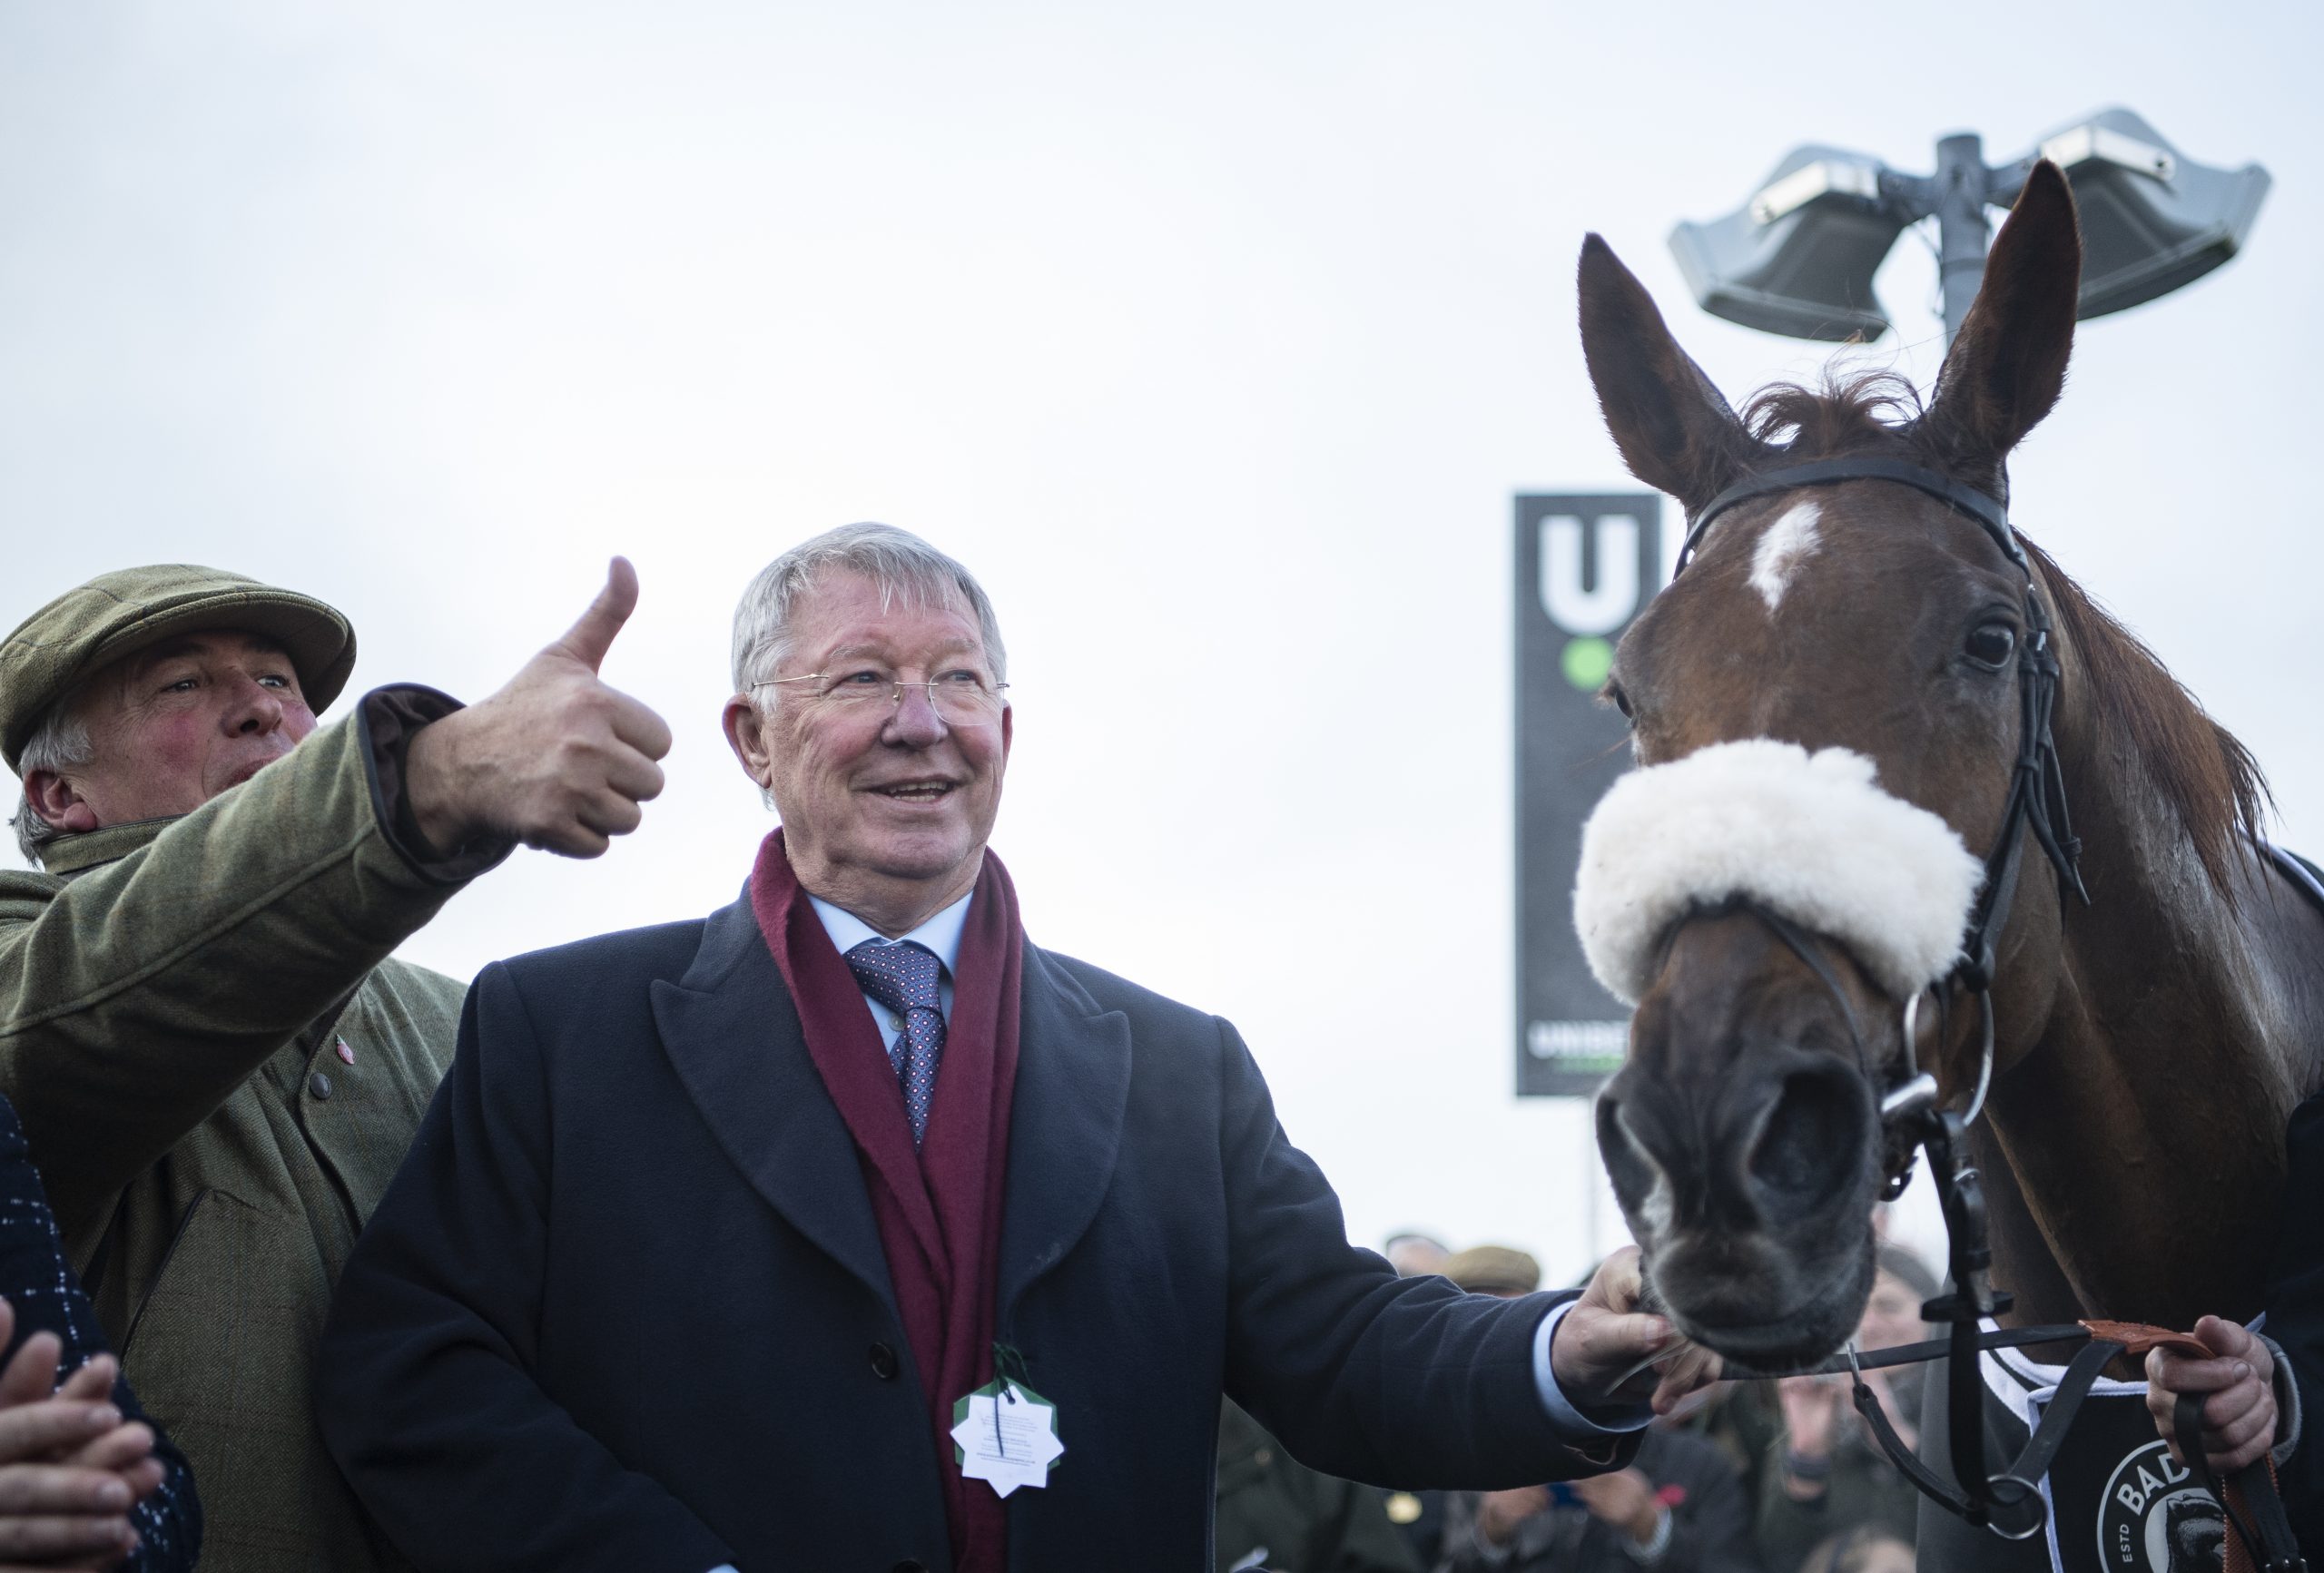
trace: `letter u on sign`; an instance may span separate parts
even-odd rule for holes
[[[1554,514],[1541,520],[1540,592],[1543,610],[1556,626],[1575,636],[1600,636],[1621,627],[1639,605],[1639,522],[1634,516],[1608,514],[1596,519],[1594,547],[1595,584],[1585,587],[1583,581],[1583,525],[1578,517]]]

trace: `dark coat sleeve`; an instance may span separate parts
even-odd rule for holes
[[[1541,1319],[1565,1296],[1538,1295],[1511,1302],[1462,1293],[1443,1278],[1400,1279],[1379,1255],[1349,1244],[1338,1200],[1318,1167],[1285,1136],[1256,1065],[1232,1027],[1221,1021],[1223,1160],[1230,1240],[1226,1390],[1306,1465],[1330,1474],[1397,1489],[1444,1487],[1501,1489],[1593,1474],[1625,1462],[1638,1445],[1634,1435],[1581,1450],[1553,1430],[1535,1380],[1532,1342]]]
[[[52,1332],[63,1343],[63,1366],[68,1371],[107,1351],[105,1339],[81,1284],[67,1264],[44,1191],[12,1106],[0,1098],[0,1291],[15,1312],[14,1332],[0,1357],[3,1366],[34,1332]],[[172,1573],[194,1568],[202,1543],[202,1521],[187,1462],[174,1444],[155,1427],[154,1455],[164,1466],[163,1482],[131,1516],[142,1544],[126,1567],[137,1573]],[[125,1381],[116,1381],[113,1401],[125,1417],[152,1425]]]
[[[546,1266],[548,1111],[539,1044],[515,981],[497,964],[469,991],[453,1067],[428,1113],[405,1165],[364,1232],[341,1278],[318,1363],[317,1413],[328,1447],[364,1505],[408,1558],[440,1573],[516,1573],[534,1569],[703,1572],[734,1560],[727,1548],[658,1481],[625,1466],[545,1392],[534,1375]],[[490,1503],[488,1521],[446,1504]]]

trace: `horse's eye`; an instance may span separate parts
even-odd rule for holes
[[[1979,625],[1969,634],[1964,649],[1969,659],[1981,665],[1998,671],[2007,665],[2015,650],[2015,632],[2007,624],[1990,622]]]
[[[1601,687],[1599,696],[1600,700],[1614,705],[1626,719],[1632,719],[1631,705],[1626,693],[1618,682],[1610,678]]]

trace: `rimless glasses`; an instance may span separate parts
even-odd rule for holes
[[[891,709],[900,706],[906,689],[923,689],[935,713],[950,724],[974,724],[990,722],[1001,710],[1008,683],[993,682],[978,672],[964,669],[952,671],[924,682],[905,681],[876,669],[857,669],[842,672],[807,673],[791,677],[761,680],[751,684],[751,688],[807,683],[801,692],[812,701],[842,707],[851,713],[871,713],[876,707],[866,702],[881,701]]]

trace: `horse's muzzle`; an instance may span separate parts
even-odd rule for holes
[[[1697,919],[1674,937],[1666,967],[1639,1009],[1629,1063],[1601,1095],[1597,1116],[1600,1149],[1629,1225],[1644,1252],[1652,1293],[1690,1338],[1759,1368],[1829,1355],[1854,1331],[1871,1280],[1871,1218],[1885,1147],[1876,1101],[1841,1001],[1748,913]]]

